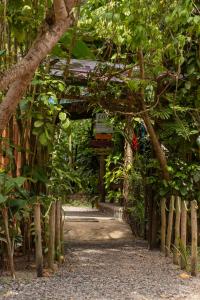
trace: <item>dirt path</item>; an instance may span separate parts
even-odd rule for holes
[[[128,226],[115,220],[96,211],[74,211],[70,208],[66,213],[65,237],[67,242],[66,245],[66,261],[57,274],[49,278],[35,279],[30,282],[18,281],[10,286],[7,296],[2,296],[0,299],[27,300],[43,300],[47,299],[70,300],[131,300],[159,300],[163,299],[184,300],[200,300],[200,278],[186,278],[184,279],[180,277],[181,271],[157,251],[148,251],[146,243],[142,241],[134,241]]]
[[[65,206],[64,208],[65,212],[65,221],[66,219],[65,228],[65,240],[69,243],[73,242],[74,243],[79,242],[77,243],[84,242],[99,242],[99,243],[107,241],[122,241],[133,241],[133,236],[129,226],[123,222],[120,222],[105,214],[94,209],[77,207],[77,208]]]

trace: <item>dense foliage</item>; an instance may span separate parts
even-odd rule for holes
[[[98,161],[97,156],[90,146],[90,140],[92,136],[90,121],[70,121],[70,116],[63,108],[60,102],[61,98],[88,96],[92,107],[98,107],[108,115],[115,128],[113,152],[106,158],[106,169],[105,182],[109,201],[125,204],[136,234],[145,233],[147,218],[150,224],[153,209],[158,208],[162,196],[178,195],[187,200],[200,199],[200,137],[200,47],[199,43],[200,31],[200,6],[198,1],[191,0],[181,1],[113,0],[88,0],[73,11],[75,18],[74,26],[59,41],[39,67],[15,113],[9,121],[1,140],[0,199],[0,207],[3,218],[0,224],[0,235],[1,255],[5,254],[4,247],[8,245],[8,252],[12,257],[16,247],[23,246],[26,254],[34,244],[32,233],[33,214],[35,203],[40,203],[44,217],[42,223],[44,231],[43,244],[43,252],[48,252],[47,240],[49,236],[46,229],[48,221],[46,217],[54,201],[62,198],[66,194],[81,191],[94,195],[98,192]],[[0,2],[0,40],[1,44],[0,55],[1,73],[21,59],[27,52],[35,38],[39,27],[41,32],[45,31],[44,25],[40,27],[47,12],[47,25],[51,26],[52,19],[49,13],[53,1],[8,0]],[[71,58],[82,59],[95,59],[100,62],[87,78],[87,87],[79,86],[72,81],[68,81],[68,66]],[[124,144],[131,144],[134,133],[140,146],[136,149],[132,146],[132,161],[127,165]],[[64,60],[64,78],[60,78],[51,72],[51,66],[59,59]],[[127,134],[125,130],[128,118],[131,118],[132,134]],[[125,180],[129,190],[128,197],[124,199]],[[143,124],[146,134],[141,136],[138,129]],[[4,98],[4,92],[0,93],[0,100]],[[19,137],[16,141],[16,131]]]

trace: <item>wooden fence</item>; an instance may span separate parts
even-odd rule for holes
[[[191,276],[196,276],[198,269],[198,229],[197,212],[198,208],[196,200],[189,202],[183,200],[179,197],[171,196],[169,205],[169,209],[167,212],[166,204],[166,200],[164,197],[161,201],[161,251],[169,258],[173,253],[173,263],[180,266],[181,269],[188,269],[190,265]]]

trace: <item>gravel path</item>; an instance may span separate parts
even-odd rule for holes
[[[167,259],[157,251],[148,251],[146,244],[142,241],[120,240],[111,240],[102,242],[96,241],[77,241],[73,240],[66,245],[66,261],[60,270],[53,276],[29,281],[19,280],[13,283],[3,287],[9,291],[3,296],[1,293],[0,299],[25,300],[45,300],[49,299],[68,300],[127,300],[131,299],[136,300],[159,300],[163,299],[184,300],[200,300],[200,278],[186,278],[184,279],[180,277],[181,271],[171,263],[171,259]]]

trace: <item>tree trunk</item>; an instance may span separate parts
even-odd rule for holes
[[[145,209],[144,207],[144,239],[147,240],[147,236],[148,230],[147,231],[148,227],[148,199],[146,195],[146,191],[145,186],[144,184],[145,195],[144,200]]]
[[[177,265],[179,264],[179,254],[180,238],[180,228],[181,212],[181,202],[180,197],[177,196],[176,199],[176,213],[175,230],[175,238],[173,258],[173,263]]]
[[[181,269],[185,269],[186,267],[186,251],[187,233],[187,203],[186,201],[182,201],[181,208],[181,253]]]
[[[192,237],[191,254],[191,275],[193,276],[197,276],[198,256],[198,248],[197,237],[198,233],[197,222],[197,210],[198,208],[196,199],[191,202],[191,223]]]
[[[153,201],[152,197],[153,199],[152,186],[148,184],[145,187],[145,196],[147,204],[147,212],[148,224],[148,228],[147,226],[148,230],[147,232],[148,236],[148,243],[150,247],[151,241],[152,224],[152,217],[153,205]]]
[[[165,253],[166,241],[166,199],[164,198],[162,198],[161,203],[161,250],[164,254]]]
[[[156,156],[160,164],[161,170],[162,170],[163,178],[168,181],[170,176],[167,167],[167,161],[166,156],[163,150],[159,141],[158,135],[157,135],[151,122],[150,116],[149,115],[146,109],[144,93],[143,87],[140,91],[140,102],[141,108],[144,112],[141,114],[145,124],[150,137],[150,140],[152,144]],[[139,49],[138,54],[138,58],[140,69],[140,76],[141,80],[145,80],[144,60],[143,53],[141,49]]]
[[[155,191],[153,190],[151,185],[148,185],[146,188],[146,196],[148,200],[148,239],[149,249],[151,250],[157,248],[158,245],[157,240],[158,226],[158,222],[157,203],[155,197],[154,198]]]
[[[124,146],[124,169],[125,171],[123,183],[123,193],[124,203],[126,207],[128,205],[128,201],[130,197],[131,191],[131,187],[129,175],[129,168],[132,167],[133,161],[133,153],[132,148],[130,142],[132,140],[133,134],[133,130],[132,119],[131,117],[127,117],[126,120],[126,126],[125,130],[127,138],[125,139]]]
[[[16,142],[14,138],[14,118],[12,117],[9,122],[9,144],[11,145],[10,150],[10,151],[12,154],[10,158],[9,157],[10,165],[11,173],[13,177],[16,177],[17,175],[17,161],[15,159],[15,150]]]
[[[26,128],[27,124],[26,122],[25,127],[22,121],[20,107],[18,106],[16,117],[16,120],[18,128],[19,138],[19,142],[21,147],[20,152],[21,163],[20,170],[20,176],[24,175],[23,174],[23,169],[26,164],[26,154],[27,142],[28,136],[26,139],[25,135],[28,135],[28,130],[31,131],[31,128],[27,127]]]
[[[157,202],[155,198],[153,198],[152,201],[153,201],[152,212],[152,223],[151,234],[151,238],[149,248],[151,250],[157,248],[158,246],[157,236],[158,232],[158,217],[159,219],[158,215],[157,206]]]
[[[169,173],[167,167],[167,160],[164,151],[162,150],[160,142],[151,122],[151,120],[147,112],[146,112],[142,114],[143,119],[150,137],[150,140],[152,145],[155,152],[156,157],[158,160],[160,164],[163,176],[164,179],[168,181],[169,179]],[[142,109],[146,110],[146,107],[147,106],[143,105]]]
[[[7,208],[3,208],[2,210],[2,214],[4,223],[6,239],[7,243],[7,248],[9,264],[11,275],[14,280],[15,278],[14,260],[13,257],[14,251],[12,243],[10,236],[9,227],[8,213],[8,209]]]
[[[170,206],[168,218],[168,226],[167,230],[166,245],[166,256],[169,256],[170,254],[171,243],[172,235],[173,222],[174,208],[174,196],[171,196],[170,202]]]
[[[56,206],[55,202],[52,202],[51,205],[51,207],[49,215],[49,234],[48,251],[48,266],[53,270],[54,270],[54,266],[55,252],[55,222]]]
[[[61,250],[61,238],[60,240],[61,232],[61,221],[60,223],[61,215],[61,202],[62,201],[58,200],[56,202],[56,213],[55,230],[55,253],[56,251],[55,256],[57,261],[60,262]]]
[[[42,277],[43,275],[43,259],[42,246],[41,229],[41,218],[40,203],[36,203],[34,207],[34,214],[35,232],[35,240],[36,258],[36,265],[37,277]]]

